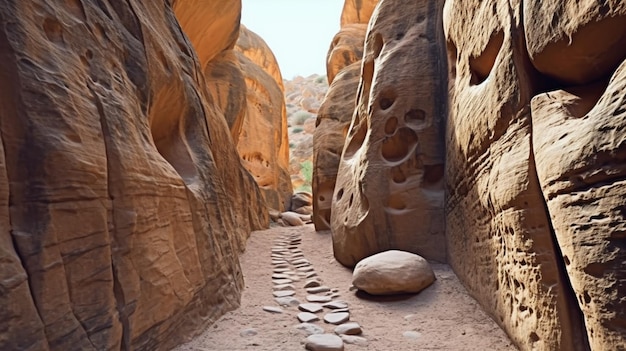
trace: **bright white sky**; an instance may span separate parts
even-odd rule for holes
[[[283,78],[290,79],[298,75],[307,76],[314,73],[322,75],[326,74],[325,58],[332,39],[339,29],[341,12],[344,0],[242,0],[242,24],[261,36],[271,48],[278,61]]]

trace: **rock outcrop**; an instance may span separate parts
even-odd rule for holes
[[[348,24],[356,23],[367,24],[369,21],[379,0],[345,0],[341,16],[341,26]]]
[[[445,67],[439,63],[445,59],[445,49],[438,43],[443,41],[441,27],[442,1],[383,0],[377,7],[368,28],[357,105],[348,133],[340,162],[332,203],[331,224],[334,254],[338,261],[347,266],[353,266],[363,258],[379,252],[394,249],[417,253],[428,259],[445,260],[445,246],[443,212],[444,195],[443,182],[444,146],[442,132],[446,101]]]
[[[312,187],[314,195],[313,202],[313,220],[316,230],[330,230],[331,210],[332,202],[339,164],[344,145],[346,134],[351,122],[356,100],[356,95],[360,79],[361,65],[360,60],[341,71],[330,86],[317,115],[316,126],[313,137],[313,166]]]
[[[241,38],[235,48],[244,75],[246,87],[246,109],[237,141],[237,149],[247,170],[251,173],[264,194],[268,207],[281,211],[290,209],[290,200],[293,190],[289,173],[289,145],[287,129],[287,120],[282,78],[275,58],[268,46],[260,37],[243,26],[241,32]]]
[[[201,63],[207,63],[234,42],[229,29],[239,25],[214,11],[217,2],[174,2],[175,12],[199,15],[186,22],[201,32],[213,32],[199,59],[186,39],[168,2],[87,0],[59,2],[7,0],[0,3],[0,78],[0,146],[0,323],[0,350],[166,350],[185,336],[238,305],[243,282],[237,258],[250,230],[267,226],[267,214],[258,188],[240,162],[221,111],[205,85]],[[239,2],[229,1],[235,9]]]
[[[348,24],[343,26],[333,39],[327,54],[326,64],[327,76],[329,84],[333,82],[338,73],[345,68],[356,62],[360,62],[362,60],[365,37],[367,30],[367,24]]]

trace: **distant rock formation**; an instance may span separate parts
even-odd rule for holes
[[[251,230],[266,227],[268,219],[259,189],[241,165],[222,112],[204,81],[202,70],[235,42],[238,31],[239,1],[168,2],[71,1],[60,2],[7,0],[0,3],[0,138],[0,325],[0,350],[166,350],[190,333],[237,306],[243,282],[237,258]],[[173,8],[189,31],[189,36],[199,50],[197,57],[175,18]]]
[[[372,14],[379,0],[345,0],[344,5],[341,16],[341,26],[348,24],[356,23],[367,24],[372,16]]]
[[[287,126],[287,118],[282,77],[275,58],[269,47],[259,36],[242,26],[240,38],[235,48],[240,65],[244,73],[245,83],[247,87],[246,100],[246,109],[237,142],[237,149],[247,170],[251,173],[262,191],[269,207],[281,211],[290,210],[290,201],[293,191],[289,170],[289,144]]]

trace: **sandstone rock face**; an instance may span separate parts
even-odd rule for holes
[[[503,328],[521,349],[580,350],[586,347],[580,312],[572,295],[559,250],[554,240],[549,219],[535,169],[533,150],[537,145],[532,139],[530,101],[535,89],[534,71],[527,56],[522,29],[522,2],[447,0],[444,11],[444,29],[448,46],[451,95],[446,133],[446,178],[448,193],[446,201],[446,232],[449,262],[468,289]]]
[[[345,0],[344,5],[341,16],[341,25],[351,24],[356,23],[367,24],[369,21],[379,0]]]
[[[385,295],[405,293],[417,293],[432,284],[435,280],[435,275],[429,263],[423,258],[418,255],[407,252],[395,250],[389,250],[368,257],[362,260],[354,267],[352,284],[357,288],[373,295]]]
[[[367,24],[347,24],[341,28],[339,32],[334,37],[327,54],[326,65],[328,82],[332,83],[336,75],[342,70],[353,63],[362,61],[364,42],[367,29]]]
[[[313,220],[316,230],[330,230],[331,208],[336,179],[346,134],[351,122],[356,100],[356,95],[360,79],[361,65],[359,61],[342,70],[331,85],[321,106],[316,121],[316,126],[313,137],[313,175],[312,179],[313,199]]]
[[[624,200],[626,196],[626,81],[626,4],[622,1],[608,1],[601,5],[596,2],[584,1],[580,5],[569,1],[558,7],[556,3],[532,2],[524,6],[526,35],[532,64],[550,78],[552,91],[536,95],[531,102],[533,148],[539,182],[552,220],[552,225],[572,287],[584,318],[589,345],[592,350],[618,349],[626,344],[626,216]],[[546,18],[548,12],[555,13],[559,21],[550,32],[546,29],[553,17]],[[529,24],[528,14],[536,15]]]
[[[289,209],[290,200],[293,190],[288,170],[289,164],[289,144],[287,132],[287,125],[285,101],[281,76],[275,59],[269,48],[261,38],[247,29],[242,27],[243,40],[237,44],[236,49],[240,65],[244,73],[245,82],[247,89],[246,99],[247,103],[245,115],[241,125],[241,130],[237,140],[237,149],[246,168],[252,175],[263,192],[267,205],[271,208],[283,211]]]
[[[237,305],[243,282],[237,258],[250,230],[267,226],[267,214],[258,188],[240,164],[225,121],[204,83],[200,64],[167,2],[87,0],[60,2],[8,0],[0,3],[0,78],[0,146],[0,291],[0,350],[166,350],[182,339],[180,333],[190,333]],[[212,2],[175,2],[173,7],[199,13],[212,6]],[[218,33],[210,41],[222,48],[207,50],[218,54],[232,41]],[[210,8],[198,26],[211,26],[219,17]]]
[[[442,123],[445,112],[446,92],[445,67],[439,63],[445,59],[445,52],[439,42],[443,41],[441,30],[441,1],[416,2],[405,0],[383,0],[372,17],[366,39],[357,106],[348,132],[339,167],[331,208],[331,225],[335,258],[344,265],[353,266],[363,258],[384,250],[395,249],[417,253],[429,259],[445,261],[445,247],[443,215],[444,192],[443,187],[444,143],[442,136]]]

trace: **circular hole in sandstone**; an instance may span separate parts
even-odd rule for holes
[[[365,126],[359,125],[354,133],[350,138],[349,142],[345,150],[344,154],[344,158],[351,158],[359,150],[363,143],[367,132],[367,128]]]
[[[406,113],[404,117],[405,121],[406,124],[410,127],[416,128],[423,124],[426,118],[426,114],[423,110],[419,109],[411,109]]]
[[[323,201],[321,202],[325,201],[325,197],[322,195],[320,196],[319,197],[319,201]]]
[[[417,145],[417,134],[411,129],[406,127],[402,127],[392,136],[384,139],[383,141],[381,150],[383,158],[389,162],[398,162],[403,160],[414,150]]]
[[[504,34],[501,30],[492,34],[482,53],[475,57],[470,57],[469,62],[471,74],[470,83],[472,85],[476,85],[484,82],[489,75],[495,63],[498,54],[503,44]]]
[[[391,170],[391,174],[393,182],[398,184],[403,183],[406,181],[406,176],[404,172],[400,166],[396,167],[392,167]]]
[[[393,105],[394,101],[392,98],[386,97],[382,97],[380,100],[379,105],[382,110],[386,110],[388,109]]]
[[[392,117],[388,119],[385,125],[385,132],[387,135],[391,135],[395,133],[398,124],[398,120],[396,117]]]

